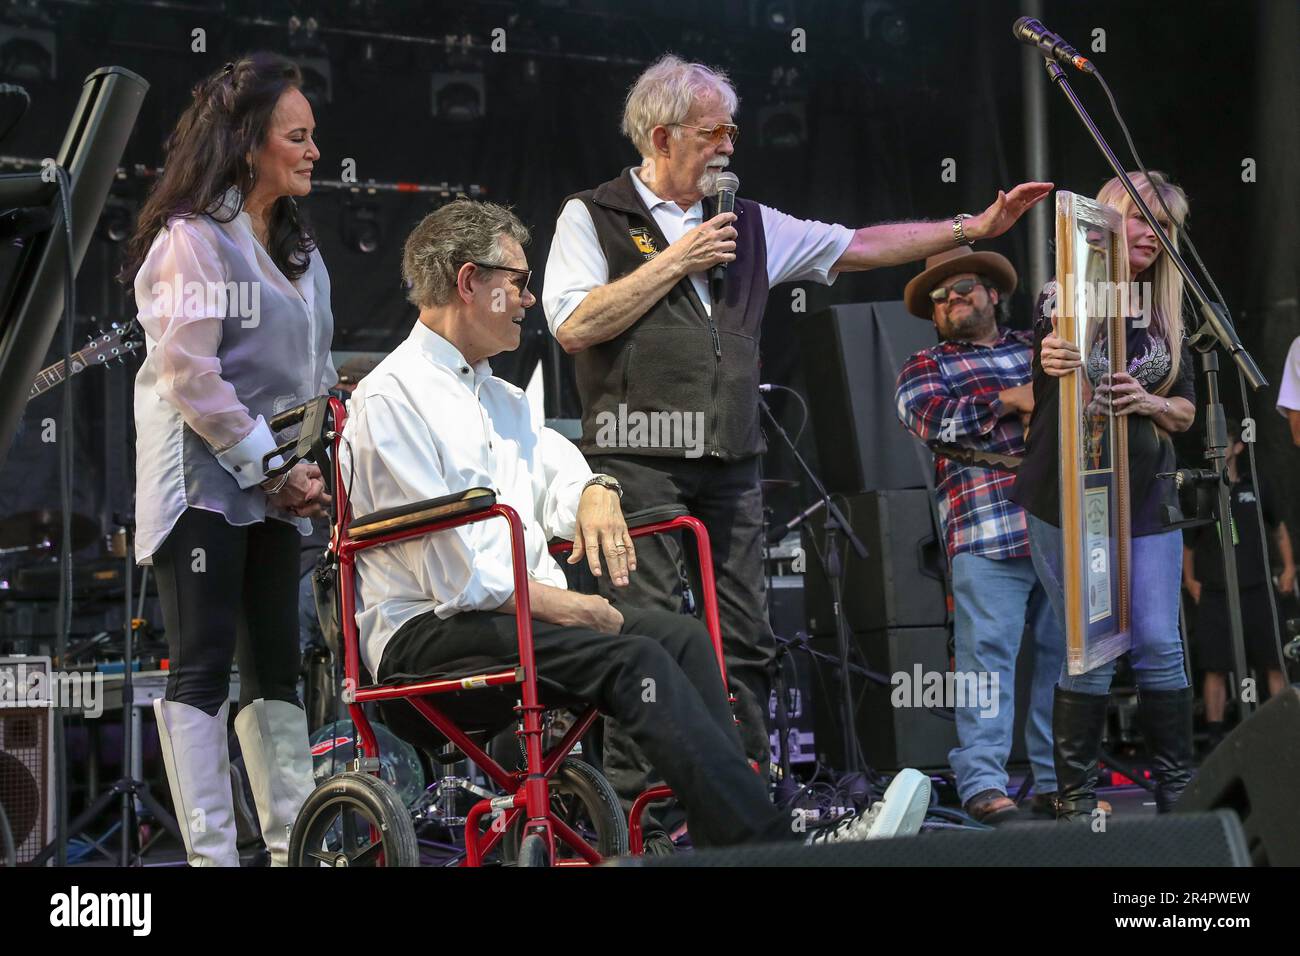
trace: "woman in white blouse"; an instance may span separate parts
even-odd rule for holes
[[[281,479],[267,479],[264,458],[278,444],[267,424],[277,413],[326,392],[336,378],[329,350],[333,328],[328,275],[294,201],[309,192],[316,151],[313,116],[294,63],[264,52],[234,62],[200,84],[167,144],[165,170],[142,209],[122,277],[133,284],[141,324],[147,333],[147,356],[135,380],[137,562],[155,567],[169,646],[170,668],[165,699],[154,702],[163,756],[190,865],[239,865],[226,742],[231,662],[239,664],[240,708],[235,724],[272,866],[287,862],[287,829],[313,784],[305,716],[297,697],[298,657],[297,616],[299,539],[329,503],[317,467],[303,463]]]

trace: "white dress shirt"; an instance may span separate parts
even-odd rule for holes
[[[288,280],[255,237],[247,211],[224,223],[208,216],[173,219],[155,238],[133,284],[139,320],[146,334],[147,355],[135,379],[137,562],[147,564],[187,507],[217,512],[237,527],[273,518],[295,524],[305,536],[311,533],[311,522],[274,507],[257,485],[266,477],[261,458],[278,445],[266,421],[271,416],[324,393],[338,380],[330,353],[333,330],[329,277],[318,252],[313,251],[306,272],[296,280]],[[222,219],[237,207],[238,193],[231,189],[223,199]],[[227,290],[224,301],[214,290]]]
[[[1300,410],[1300,337],[1297,337],[1290,346],[1285,362],[1276,406],[1279,413],[1285,416],[1288,410]]]
[[[581,491],[593,474],[575,445],[542,424],[522,390],[494,376],[486,359],[471,368],[458,350],[444,338],[417,321],[409,337],[360,382],[350,400],[341,453],[343,482],[351,481],[352,519],[382,510],[483,486],[495,490],[498,501],[517,509],[525,529],[526,558],[530,579],[565,589],[565,575],[547,548],[552,537],[572,539]],[[389,639],[410,619],[433,610],[442,619],[469,610],[493,611],[514,594],[508,525],[499,517],[377,548],[358,554],[358,620],[363,662],[375,674]]]
[[[553,335],[590,291],[610,282],[608,265],[601,250],[594,223],[584,202],[571,198],[561,212],[546,263],[543,304]],[[853,230],[841,225],[798,219],[760,203],[767,253],[767,273],[769,287],[788,281],[814,281],[830,285],[838,274],[831,269],[853,239]],[[660,230],[670,244],[703,222],[703,204],[699,201],[685,211],[675,202],[659,198],[640,179],[635,168],[627,173]],[[690,280],[706,311],[712,312],[706,270],[690,274]]]

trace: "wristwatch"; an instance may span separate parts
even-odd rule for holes
[[[582,492],[592,485],[600,485],[600,486],[617,493],[620,499],[623,497],[623,490],[618,480],[611,476],[604,474],[596,474],[584,484]]]
[[[966,238],[966,228],[962,224],[962,220],[976,218],[967,212],[960,212],[952,218],[952,240],[959,245],[964,245],[971,246],[975,245],[975,240]]]

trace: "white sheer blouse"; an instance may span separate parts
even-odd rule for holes
[[[277,413],[323,393],[338,380],[329,351],[333,333],[329,276],[317,252],[313,252],[308,270],[296,281],[287,279],[254,236],[247,212],[225,223],[206,215],[173,220],[159,232],[134,282],[138,316],[146,335],[147,356],[135,380],[135,415],[137,434],[136,559],[146,565],[186,507],[219,512],[234,526],[275,518],[296,524],[306,536],[311,523],[271,506],[258,483],[266,477],[262,458],[278,444],[267,423]]]

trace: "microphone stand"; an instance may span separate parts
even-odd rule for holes
[[[822,501],[825,509],[823,560],[832,600],[832,615],[835,621],[842,693],[840,703],[845,761],[845,772],[840,776],[839,785],[846,788],[855,800],[866,797],[869,792],[866,768],[862,761],[856,728],[856,716],[850,679],[852,671],[849,660],[850,633],[842,602],[842,570],[840,536],[844,536],[862,560],[868,558],[868,550],[831,498],[825,486],[803,458],[760,394],[758,399],[760,409],[778,436],[789,449],[794,459]]]
[[[1060,88],[1107,162],[1154,233],[1162,248],[1181,274],[1202,318],[1202,325],[1191,338],[1190,345],[1199,353],[1202,376],[1206,388],[1204,458],[1213,465],[1200,480],[1216,484],[1219,532],[1234,662],[1239,686],[1247,674],[1236,560],[1233,543],[1230,498],[1226,465],[1228,442],[1225,412],[1220,400],[1216,346],[1222,346],[1233,359],[1251,387],[1256,390],[1267,384],[1260,370],[1240,341],[1223,305],[1210,299],[1146,204],[1066,79],[1064,70],[1053,59],[1045,59],[1045,67],[1051,81]],[[1237,693],[1243,719],[1254,714],[1256,701]]]

